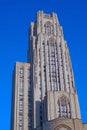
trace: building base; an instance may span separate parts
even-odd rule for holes
[[[60,118],[62,119],[57,119],[50,121],[46,122],[43,127],[44,127],[43,130],[87,130],[87,123],[81,123],[83,122],[79,119],[72,119]]]

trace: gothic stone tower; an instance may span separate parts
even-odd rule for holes
[[[87,130],[87,124],[82,123],[80,114],[78,98],[75,86],[73,72],[68,47],[66,42],[64,39],[62,27],[60,25],[56,14],[54,13],[50,14],[46,14],[42,11],[38,11],[40,12],[37,12],[37,17],[36,22],[31,22],[30,28],[29,31],[29,36],[28,57],[28,63],[24,63],[16,62],[16,64],[13,73],[13,79],[12,100],[11,122],[11,129],[9,130]]]
[[[81,123],[81,119],[79,107],[78,98],[76,91],[74,80],[73,72],[68,48],[66,41],[64,39],[62,27],[60,26],[59,22],[55,13],[49,14],[44,14],[42,10],[37,13],[37,19],[35,23],[33,21],[31,24],[29,32],[29,51],[28,55],[29,55],[28,61],[29,61],[32,67],[32,83],[33,105],[32,112],[33,116],[33,120],[32,124],[34,129],[41,130],[78,130],[82,129],[81,125],[77,125]]]

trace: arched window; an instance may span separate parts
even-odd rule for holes
[[[58,116],[60,117],[64,117],[71,118],[71,112],[70,103],[68,99],[66,98],[68,97],[62,96],[58,101]]]
[[[52,23],[48,21],[48,23],[47,21],[44,25],[44,33],[48,35],[50,35],[54,33],[53,27]]]
[[[53,130],[73,130],[68,126],[63,124],[61,124],[58,126]]]

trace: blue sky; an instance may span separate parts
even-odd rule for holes
[[[58,15],[59,21],[62,26],[63,26],[63,30],[65,39],[66,40],[69,47],[72,63],[74,74],[76,87],[79,99],[80,106],[81,110],[82,121],[87,122],[87,70],[87,1],[85,0],[28,0],[24,1],[16,0],[10,1],[2,0],[4,1],[0,1],[0,46],[1,44],[0,51],[0,102],[0,130],[10,130],[10,118],[11,98],[12,78],[12,72],[16,61],[26,61],[27,59],[28,36],[28,29],[31,21],[35,21],[36,16],[36,12],[39,10],[44,10],[45,14],[46,13],[56,12]]]

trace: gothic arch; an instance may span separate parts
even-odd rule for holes
[[[58,126],[53,130],[72,130],[70,127],[64,124],[62,124]]]
[[[69,100],[67,96],[63,94],[57,99],[59,100],[63,101],[61,100],[66,100],[67,103]]]
[[[53,45],[56,43],[55,38],[54,37],[50,37],[47,42],[48,44]]]
[[[52,26],[54,25],[49,21],[48,21],[43,25],[47,25]]]

